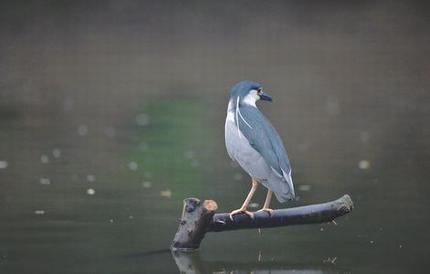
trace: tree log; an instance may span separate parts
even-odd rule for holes
[[[206,200],[202,203],[198,198],[188,198],[184,200],[184,206],[179,227],[171,246],[171,250],[191,251],[198,248],[206,232],[217,232],[241,229],[266,228],[291,225],[320,223],[329,222],[352,211],[353,207],[353,203],[349,195],[346,195],[336,200],[330,202],[285,209],[274,210],[270,215],[265,211],[255,212],[253,220],[246,214],[235,215],[232,221],[227,213],[221,213],[215,214],[217,207],[216,201]]]

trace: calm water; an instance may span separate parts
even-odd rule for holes
[[[428,6],[417,2],[359,3],[330,2],[329,6],[317,3],[273,2],[266,5],[256,2],[167,4],[127,1],[5,3],[0,12],[0,271],[6,273],[200,273],[424,273],[429,267],[429,232],[430,124]],[[283,138],[291,159],[298,201],[284,205],[273,202],[275,208],[330,201],[348,192],[355,203],[355,211],[331,224],[288,227],[259,231],[253,230],[207,234],[199,251],[191,254],[171,254],[168,248],[178,225],[183,199],[190,196],[217,200],[221,212],[239,207],[249,188],[249,177],[231,163],[224,148],[224,123],[227,93],[231,85],[242,79],[258,80],[275,99],[272,104],[260,103],[261,108],[273,122]],[[266,192],[261,188],[255,197],[255,208],[262,205]]]

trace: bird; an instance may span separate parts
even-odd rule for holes
[[[229,99],[225,124],[225,143],[227,152],[230,158],[240,166],[251,178],[251,188],[241,207],[230,212],[230,219],[233,220],[235,214],[245,214],[254,219],[254,213],[247,210],[249,204],[259,184],[267,188],[267,195],[263,206],[259,211],[267,212],[271,216],[273,212],[270,206],[273,193],[279,202],[283,203],[296,197],[292,177],[292,171],[289,159],[281,138],[277,131],[271,123],[258,108],[256,104],[259,100],[272,102],[272,97],[263,91],[261,84],[247,80],[239,82],[232,87],[229,94]]]

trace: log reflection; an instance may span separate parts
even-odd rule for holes
[[[286,262],[266,261],[233,262],[231,261],[206,261],[201,258],[198,251],[190,253],[187,252],[173,251],[172,255],[180,273],[189,274],[220,273],[251,273],[255,274],[272,273],[308,273],[312,274],[321,273],[347,273],[350,271],[343,269],[339,269],[335,264],[328,264],[324,262],[311,264],[290,264]]]

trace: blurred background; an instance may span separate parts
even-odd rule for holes
[[[176,231],[184,197],[217,200],[220,212],[227,212],[240,206],[250,186],[250,178],[230,161],[224,147],[224,123],[229,88],[237,82],[246,79],[259,81],[274,98],[273,104],[259,103],[260,108],[271,120],[283,138],[292,163],[297,201],[281,205],[274,202],[275,209],[334,200],[347,192],[355,201],[355,210],[335,223],[263,230],[261,234],[254,230],[207,234],[200,251],[189,260],[198,262],[200,273],[423,273],[429,266],[429,232],[430,124],[429,5],[426,1],[22,1],[2,1],[0,5],[0,273],[176,273],[180,271],[168,249]],[[255,211],[263,204],[265,193],[261,187],[251,205]]]

